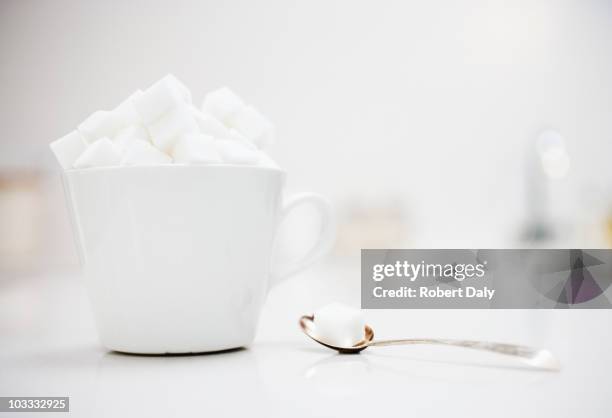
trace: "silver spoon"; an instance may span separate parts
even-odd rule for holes
[[[357,354],[369,347],[376,346],[410,345],[419,344],[428,344],[461,347],[487,351],[517,357],[532,366],[540,369],[554,371],[560,370],[560,365],[558,361],[550,351],[546,350],[511,344],[464,340],[440,339],[429,339],[419,338],[405,339],[383,340],[374,341],[374,333],[371,327],[366,325],[364,331],[364,339],[352,346],[336,346],[325,342],[319,338],[316,332],[316,327],[313,315],[305,315],[300,318],[299,324],[302,330],[311,339],[324,346],[344,354]]]

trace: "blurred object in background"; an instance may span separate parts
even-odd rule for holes
[[[531,246],[573,248],[606,248],[612,244],[612,237],[606,225],[610,222],[612,197],[608,191],[610,176],[605,174],[588,178],[579,178],[571,168],[570,145],[560,133],[553,129],[545,129],[538,134],[535,141],[529,143],[528,148],[526,176],[526,209],[527,216],[522,234],[523,245]]]
[[[7,170],[0,171],[0,272],[26,269],[34,263],[39,253],[41,240],[41,211],[44,203],[41,192],[41,176],[39,172],[23,169]]]
[[[562,232],[562,220],[553,201],[560,196],[553,196],[553,182],[564,179],[568,174],[570,167],[570,158],[565,146],[564,138],[556,131],[552,129],[547,129],[540,132],[535,142],[529,145],[527,158],[526,183],[526,192],[527,218],[523,233],[523,239],[534,244],[550,242],[559,239]],[[561,199],[570,199],[567,188],[563,188]]]
[[[6,140],[4,149],[0,153],[0,282],[9,277],[17,278],[45,271],[76,271],[78,267],[78,259],[67,212],[59,168],[47,144],[24,143]]]
[[[362,197],[349,202],[339,216],[338,235],[334,254],[338,256],[360,256],[360,249],[391,248],[402,248],[407,246],[408,228],[407,222],[408,212],[400,199],[392,197],[385,199],[367,199]]]
[[[608,211],[608,215],[606,221],[606,232],[608,243],[609,246],[612,247],[612,206]]]
[[[609,228],[608,224],[612,221],[612,195],[606,190],[605,179],[593,179],[589,182],[585,182],[581,185],[577,194],[577,198],[578,202],[574,217],[576,221],[575,233],[572,242],[573,248],[608,248],[612,247],[612,232]]]
[[[60,177],[55,172],[3,166],[0,170],[0,280],[9,276],[15,277],[50,269],[58,271],[74,270],[78,268],[78,261],[66,209]]]

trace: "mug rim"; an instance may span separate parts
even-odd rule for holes
[[[132,171],[158,169],[170,170],[177,169],[200,169],[204,168],[227,169],[234,169],[264,171],[286,174],[286,172],[279,168],[265,167],[252,165],[230,164],[220,163],[204,164],[169,163],[171,164],[142,165],[138,166],[111,166],[101,167],[79,168],[72,168],[67,170],[63,170],[65,174],[74,173],[99,172],[122,171]]]

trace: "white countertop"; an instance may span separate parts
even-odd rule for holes
[[[493,311],[393,310],[367,311],[367,318],[378,337],[441,337],[495,340],[539,346],[554,351],[564,367],[560,373],[534,371],[512,359],[463,349],[424,347],[372,348],[359,355],[338,355],[306,339],[297,328],[297,317],[333,300],[359,304],[359,280],[358,261],[322,266],[272,289],[261,318],[257,340],[249,349],[206,355],[153,357],[120,354],[107,351],[98,344],[83,282],[76,274],[10,278],[0,281],[0,396],[70,396],[70,416],[131,416],[164,417],[207,416],[211,417],[392,416],[435,417],[454,416],[487,417],[612,417],[611,385],[612,381],[612,310],[563,310],[549,311],[501,310]]]

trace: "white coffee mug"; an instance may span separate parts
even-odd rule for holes
[[[124,352],[154,354],[216,351],[246,346],[252,342],[260,312],[270,286],[312,264],[330,249],[334,236],[333,217],[329,202],[315,194],[300,194],[282,203],[281,198],[285,175],[281,170],[243,166],[170,166],[126,167],[68,170],[64,175],[64,183],[78,248],[101,342],[109,349]],[[319,210],[322,219],[319,240],[308,254],[282,271],[272,264],[275,238],[279,224],[292,209],[301,204],[310,204]]]

